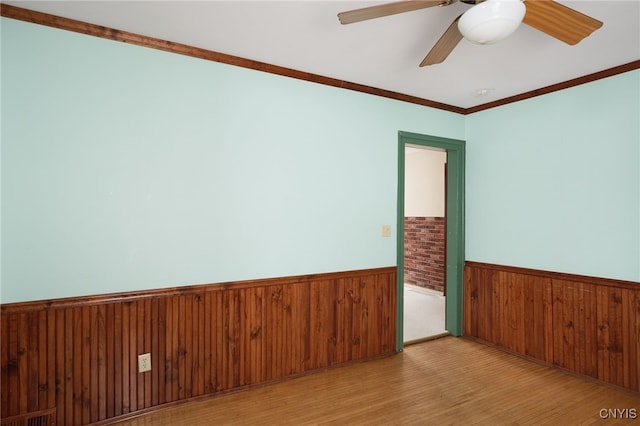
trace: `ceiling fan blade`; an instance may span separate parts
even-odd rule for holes
[[[420,67],[436,64],[444,61],[454,49],[463,37],[458,28],[458,22],[462,14],[454,20],[420,64]]]
[[[556,2],[551,0],[525,0],[526,11],[523,22],[532,27],[566,43],[572,45],[576,44],[602,26],[602,22]]]
[[[376,18],[427,8],[437,6],[444,6],[452,3],[456,0],[408,0],[378,5],[339,13],[338,16],[341,24],[348,24]]]

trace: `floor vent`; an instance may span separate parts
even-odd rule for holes
[[[0,425],[3,426],[55,426],[56,422],[56,411],[55,408],[52,409],[25,414],[2,419]]]

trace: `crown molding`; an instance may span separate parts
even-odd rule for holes
[[[0,16],[69,31],[159,50],[250,69],[320,84],[388,98],[465,115],[516,102],[612,76],[640,68],[640,60],[635,61],[567,81],[469,108],[463,108],[409,95],[315,74],[204,49],[160,39],[141,35],[40,12],[5,4],[0,5]]]
[[[638,69],[640,68],[640,59],[632,62],[597,72],[573,79],[534,90],[488,103],[465,109],[464,114],[469,114],[528,99],[591,82],[613,76],[619,74]]]

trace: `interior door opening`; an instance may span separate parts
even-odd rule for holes
[[[403,341],[404,345],[421,342],[448,334],[445,323],[446,289],[445,283],[446,269],[445,265],[446,253],[446,165],[447,153],[445,149],[413,145],[405,145],[405,160],[404,217],[398,220],[404,220],[404,296]]]
[[[462,336],[462,301],[464,254],[464,188],[465,146],[464,141],[405,132],[399,132],[398,157],[397,244],[397,283],[397,310],[396,351],[401,351],[404,345],[404,316],[405,240],[405,195],[406,150],[407,146],[412,147],[438,149],[446,152],[446,180],[444,208],[446,242],[445,247],[445,276],[444,280],[445,308],[445,328],[448,333],[455,336]]]

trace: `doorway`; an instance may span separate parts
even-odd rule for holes
[[[404,310],[404,281],[405,267],[404,243],[405,227],[404,221],[405,213],[405,170],[406,166],[405,149],[408,145],[420,147],[440,149],[446,151],[448,183],[446,190],[445,215],[446,243],[445,269],[446,273],[445,284],[446,299],[445,304],[445,328],[451,335],[458,336],[462,335],[462,288],[464,257],[464,181],[465,147],[464,141],[424,135],[406,132],[399,132],[398,154],[397,253],[398,286],[397,293],[397,329],[396,350],[401,351],[404,344],[403,322]]]
[[[445,219],[446,158],[447,154],[445,149],[413,145],[405,145],[405,204],[404,219],[405,230],[404,239],[404,292],[403,337],[404,345],[420,342],[447,334],[445,323],[445,244],[446,240]]]

